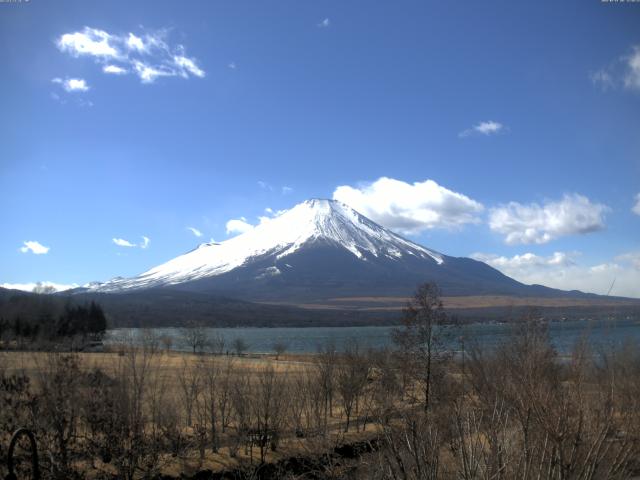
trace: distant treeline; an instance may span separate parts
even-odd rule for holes
[[[70,338],[79,337],[85,340],[97,340],[101,338],[107,327],[107,322],[105,314],[101,306],[93,301],[83,304],[76,304],[71,299],[46,295],[16,293],[10,294],[3,291],[4,295],[0,296],[0,339],[32,342],[40,340],[45,341],[57,341]]]

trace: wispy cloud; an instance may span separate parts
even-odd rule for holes
[[[181,55],[174,55],[173,59],[176,66],[180,67],[180,75],[184,77],[184,78],[188,78],[188,74],[191,74],[197,77],[203,78],[205,76],[205,72],[197,66],[194,60]]]
[[[632,208],[632,212],[636,214],[636,215],[640,215],[640,193],[636,194],[634,199],[635,201],[635,203],[633,207]]]
[[[624,77],[624,81],[625,87],[633,90],[640,91],[640,46],[634,46],[632,49],[632,53],[625,58],[627,68]]]
[[[148,45],[143,42],[142,38],[138,37],[132,33],[129,33],[126,43],[128,49],[133,51],[137,51],[141,53],[145,53],[148,49]]]
[[[627,53],[614,60],[607,66],[589,74],[589,77],[594,85],[601,87],[604,91],[617,88],[623,88],[631,91],[640,92],[640,45],[632,45]]]
[[[613,77],[611,73],[606,69],[601,69],[593,72],[589,75],[591,80],[594,85],[600,86],[604,92],[610,89],[615,87],[615,82]]]
[[[260,180],[258,180],[257,183],[260,188],[266,190],[273,191],[274,189],[272,185],[271,185],[267,182]]]
[[[103,72],[109,74],[121,75],[124,74],[128,73],[128,70],[122,67],[115,65],[109,64],[111,65],[107,65],[103,66]]]
[[[153,83],[158,77],[180,77],[184,78],[197,77],[201,78],[206,75],[205,71],[199,66],[196,58],[187,56],[184,45],[171,45],[168,41],[168,30],[145,31],[139,35],[130,32],[126,34],[114,34],[95,28],[85,27],[80,31],[62,34],[57,40],[56,44],[59,50],[74,57],[85,57],[93,59],[102,66],[102,71],[107,74],[124,75],[130,73],[137,75],[143,84]]]
[[[562,236],[591,233],[605,228],[605,214],[610,210],[606,205],[592,202],[585,196],[577,194],[568,194],[558,201],[548,201],[541,205],[536,203],[524,204],[513,202],[493,208],[490,213],[489,225],[492,230],[504,235],[506,243],[511,245],[520,244],[543,244]]]
[[[251,223],[244,217],[229,220],[226,224],[226,232],[228,235],[235,234],[240,234],[248,232],[258,226],[266,223],[286,212],[286,210],[279,210],[275,211],[267,206],[264,211],[266,215],[260,216],[258,217],[258,221],[255,225]]]
[[[116,245],[122,247],[133,248],[138,247],[142,249],[147,249],[150,243],[150,238],[146,236],[142,236],[142,241],[138,244],[132,242],[125,239],[119,238],[116,237],[112,238],[112,242]]]
[[[330,20],[329,18],[325,18],[316,25],[320,28],[328,28],[331,24]]]
[[[17,283],[4,283],[0,284],[0,287],[8,289],[39,293],[53,293],[67,290],[78,287],[79,285],[74,283],[72,284],[64,284],[47,281],[41,282]]]
[[[291,193],[293,190],[293,188],[289,186],[283,186],[278,188],[278,187],[271,184],[265,181],[260,180],[256,182],[261,189],[266,190],[272,192],[280,190],[280,192],[284,195]]]
[[[332,197],[350,206],[367,217],[388,228],[406,234],[414,234],[428,229],[439,228],[457,228],[470,223],[480,223],[479,215],[484,209],[482,204],[461,193],[450,190],[432,180],[410,183],[386,177],[382,177],[374,182],[360,185],[356,187],[346,185],[337,187]]]
[[[228,65],[227,64],[228,68],[233,70],[237,69],[237,64],[235,62],[231,62]]]
[[[120,238],[113,238],[112,240],[115,245],[122,247],[136,247],[136,244],[133,243],[127,240]]]
[[[186,228],[192,232],[194,236],[198,237],[202,237],[202,235],[203,235],[201,231],[194,227],[188,227]]]
[[[240,234],[245,233],[253,229],[255,225],[248,223],[246,217],[241,217],[237,219],[233,219],[229,220],[226,224],[226,232],[228,235],[233,234]]]
[[[63,34],[57,41],[57,45],[60,50],[68,53],[75,57],[86,55],[109,59],[119,59],[123,56],[114,45],[117,39],[108,33],[102,30],[85,27],[82,32],[75,32]]]
[[[53,83],[61,85],[63,89],[67,92],[87,92],[90,88],[84,79],[73,78],[69,78],[63,79],[57,77],[52,79]]]
[[[28,253],[30,252],[37,255],[47,254],[51,248],[43,245],[37,241],[23,241],[23,245],[19,250],[23,253]]]
[[[462,138],[471,136],[476,135],[481,135],[488,136],[497,134],[502,132],[505,130],[505,126],[501,123],[494,121],[490,120],[480,122],[470,128],[464,130],[457,135]]]
[[[286,209],[278,210],[273,210],[272,208],[268,207],[266,209],[265,207],[265,212],[268,216],[269,217],[273,218],[277,217],[281,215],[287,211]],[[263,221],[267,219],[268,218],[263,216],[259,218]]]

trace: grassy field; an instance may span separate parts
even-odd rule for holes
[[[452,309],[486,308],[495,307],[604,307],[629,306],[640,307],[640,301],[636,299],[617,298],[613,297],[589,298],[560,298],[526,297],[491,295],[480,295],[476,296],[441,297],[445,308]],[[383,297],[340,297],[327,299],[326,302],[298,304],[296,306],[312,309],[325,309],[360,308],[370,310],[397,310],[405,306],[410,301],[409,297]]]
[[[393,350],[365,350],[352,343],[339,353],[328,348],[311,355],[276,355],[233,356],[169,352],[159,349],[157,340],[136,347],[124,342],[103,353],[0,352],[0,445],[6,445],[13,429],[24,425],[37,434],[44,478],[145,479],[164,475],[192,477],[203,470],[224,471],[244,469],[248,474],[241,478],[257,478],[251,468],[288,464],[293,456],[310,469],[286,478],[286,468],[265,478],[468,480],[482,478],[568,480],[626,479],[640,474],[640,356],[636,344],[594,352],[581,342],[562,359],[553,348],[545,324],[524,321],[504,344],[488,349],[471,348],[462,359],[442,350],[432,325],[420,317],[420,324],[406,325]],[[334,455],[337,447],[349,448],[363,440],[374,442],[377,448],[352,461]],[[0,477],[7,474],[0,461]]]
[[[138,379],[147,391],[142,401],[146,410],[153,410],[153,397],[160,396],[162,407],[170,411],[178,433],[172,432],[186,442],[179,454],[171,453],[160,454],[156,461],[160,467],[155,470],[159,473],[178,476],[182,473],[191,474],[204,469],[216,471],[233,469],[263,461],[274,462],[291,456],[314,455],[342,444],[370,438],[375,430],[373,423],[360,424],[352,418],[350,430],[345,433],[344,412],[336,399],[322,431],[303,436],[296,435],[296,424],[288,411],[300,396],[298,388],[319,373],[317,359],[312,355],[280,355],[278,359],[273,355],[246,355],[242,356],[206,355],[162,351],[146,352],[140,349],[124,347],[111,352],[70,354],[77,363],[76,376],[89,375],[98,369],[107,376],[130,384],[135,391],[135,376],[145,375],[143,380]],[[248,413],[250,423],[257,424],[259,416],[271,414],[278,417],[272,425],[266,425],[265,429],[278,428],[278,447],[276,451],[266,447],[261,459],[259,445],[246,446],[247,441],[238,437],[239,420],[230,420],[226,430],[218,432],[216,452],[212,449],[208,438],[201,442],[205,444],[201,453],[198,436],[198,425],[207,423],[206,401],[219,398],[205,398],[205,390],[210,386],[218,390],[211,395],[229,395],[230,409],[236,383],[242,385],[245,400],[256,403],[264,399],[263,380],[266,375],[273,375],[270,381],[279,391],[270,393],[265,411]],[[45,352],[9,351],[0,353],[0,369],[7,378],[12,375],[29,377],[34,390],[45,390],[52,375],[58,376],[62,373],[51,367],[58,359],[70,355]],[[75,461],[75,467],[83,470],[88,478],[107,472],[117,475],[117,467],[95,459],[90,468],[85,460]],[[205,376],[215,371],[217,385],[208,385]],[[230,382],[226,387],[218,387],[224,381]],[[230,368],[229,378],[221,377]],[[62,385],[53,386],[63,389]]]

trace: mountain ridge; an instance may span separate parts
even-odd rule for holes
[[[264,302],[285,300],[292,303],[314,301],[337,297],[400,295],[410,294],[417,284],[432,281],[440,286],[445,296],[506,295],[530,297],[598,297],[593,294],[574,291],[569,292],[536,285],[524,285],[482,262],[464,257],[451,257],[413,242],[385,228],[338,201],[326,199],[309,199],[274,217],[264,221],[249,231],[220,243],[205,243],[186,253],[131,278],[118,278],[81,290],[98,293],[122,293],[157,288],[217,294],[253,301]]]

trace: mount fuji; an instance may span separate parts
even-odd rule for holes
[[[589,296],[580,292],[566,292],[537,285],[524,285],[484,263],[468,258],[451,257],[414,243],[373,222],[346,205],[335,200],[313,199],[304,202],[238,236],[220,243],[205,243],[193,250],[132,278],[117,278],[110,281],[91,285],[86,292],[116,294],[163,289],[175,291],[222,295],[250,301],[301,304],[345,298],[409,296],[418,284],[430,281],[437,283],[445,296],[469,296],[492,295],[528,297],[546,297]]]

